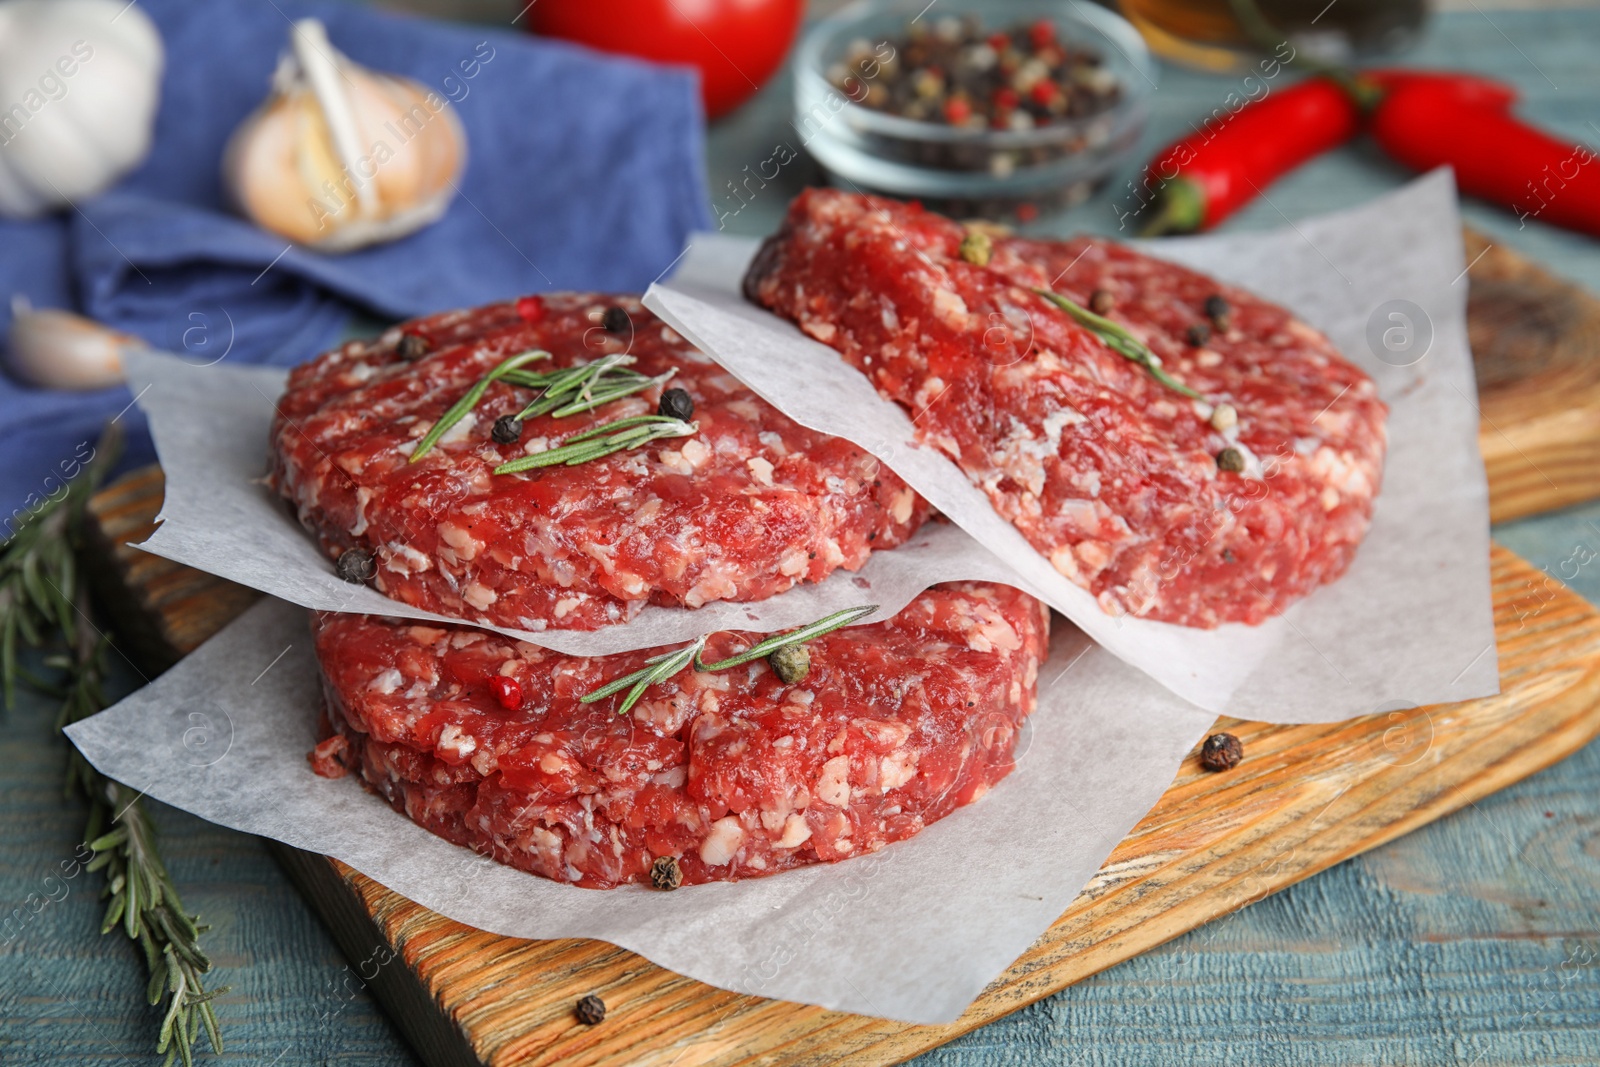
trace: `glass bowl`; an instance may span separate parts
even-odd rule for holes
[[[956,217],[1016,218],[1024,221],[1083,202],[1106,181],[1136,147],[1145,122],[1157,71],[1142,37],[1124,18],[1087,0],[938,0],[937,7],[922,0],[863,0],[812,26],[799,45],[795,66],[795,133],[835,184],[862,191],[921,201],[928,207]],[[1094,114],[1043,123],[1028,129],[972,128],[906,117],[860,104],[883,67],[872,61],[906,38],[913,21],[937,22],[967,16],[980,18],[986,34],[1046,18],[1054,25],[1058,40],[1093,51],[1119,88],[1114,104]],[[828,78],[847,63],[850,75],[841,89]]]

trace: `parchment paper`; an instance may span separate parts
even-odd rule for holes
[[[876,854],[738,883],[718,883],[661,893],[646,889],[584,890],[524,874],[436,838],[364,790],[354,778],[323,780],[308,769],[319,697],[305,611],[269,597],[150,685],[102,713],[67,729],[72,741],[100,771],[150,795],[217,823],[340,859],[393,890],[453,919],[504,935],[539,938],[591,937],[630,949],[671,970],[730,990],[918,1023],[948,1023],[1056,919],[1162,791],[1212,720],[1063,624],[1039,680],[1040,707],[1019,739],[1016,770],[979,802]]]
[[[1391,410],[1386,469],[1370,532],[1348,574],[1258,628],[1234,624],[1207,631],[1103,613],[1089,593],[1065,579],[1004,520],[950,459],[916,444],[908,416],[830,349],[740,297],[739,282],[756,242],[709,235],[698,237],[675,276],[647,293],[645,304],[770,402],[807,427],[846,438],[871,451],[1105,648],[1207,710],[1272,722],[1327,722],[1395,706],[1462,700],[1499,691],[1488,570],[1487,485],[1478,445],[1476,390],[1465,325],[1466,280],[1454,186],[1448,171],[1439,171],[1357,209],[1292,223],[1280,231],[1151,242],[1149,252],[1201,269],[1281,303],[1329,335],[1342,352],[1372,375]]]
[[[762,602],[715,602],[697,610],[648,606],[630,623],[591,631],[560,630],[526,631],[419,610],[365,586],[343,582],[285,502],[264,484],[270,424],[287,374],[283,369],[225,365],[195,366],[177,357],[153,352],[134,352],[124,359],[129,382],[147,416],[167,482],[159,529],[139,548],[310,608],[479,625],[568,654],[590,656],[685,642],[722,628],[768,632],[799,626],[842,609],[870,603],[881,605],[874,618],[890,617],[929,585],[956,580],[990,580],[1020,584],[1013,570],[949,523],[929,523],[895,551],[874,553],[859,572],[836,571],[825,582],[804,584]]]

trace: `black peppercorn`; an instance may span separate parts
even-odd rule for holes
[[[1242,746],[1237,737],[1228,733],[1217,733],[1206,738],[1201,747],[1199,758],[1202,767],[1209,771],[1218,772],[1232,769],[1240,763],[1243,755]]]
[[[673,388],[664,391],[658,404],[658,413],[663,416],[686,421],[694,415],[695,407],[692,397],[685,389]]]
[[[768,665],[783,684],[794,684],[804,679],[809,672],[810,665],[809,654],[803,644],[791,644],[777,648],[767,656]]]
[[[1245,468],[1245,462],[1243,454],[1236,448],[1229,447],[1221,450],[1216,457],[1218,468],[1223,471],[1234,472],[1242,472]]]
[[[1090,310],[1097,314],[1104,315],[1113,309],[1115,305],[1115,298],[1112,293],[1104,289],[1096,289],[1090,294],[1089,305]]]
[[[415,361],[428,353],[430,346],[426,339],[416,334],[406,333],[401,337],[396,350],[398,355],[405,361]]]
[[[606,331],[612,333],[622,333],[628,331],[631,326],[631,320],[627,312],[619,306],[611,306],[606,309],[602,317],[601,324]]]
[[[589,1026],[597,1025],[604,1021],[607,1009],[605,1003],[599,996],[591,994],[580,999],[577,1003],[575,1009],[575,1014],[579,1022]]]
[[[1186,338],[1189,345],[1196,347],[1204,346],[1211,338],[1211,327],[1204,323],[1195,323],[1188,328]]]
[[[1213,294],[1204,300],[1203,309],[1204,313],[1216,330],[1225,331],[1229,328],[1229,324],[1231,308],[1227,300],[1219,294]]]
[[[493,425],[491,432],[492,439],[498,444],[511,444],[517,442],[520,438],[523,427],[522,421],[512,415],[507,414],[498,418]]]
[[[341,553],[336,562],[336,573],[342,580],[354,584],[361,584],[371,580],[375,573],[375,559],[370,551],[360,548],[352,548]]]
[[[650,881],[653,888],[663,891],[674,890],[682,884],[682,871],[678,860],[672,856],[662,856],[655,859],[650,870]]]

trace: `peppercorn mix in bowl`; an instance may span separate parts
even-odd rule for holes
[[[963,216],[1016,217],[1022,221],[1084,201],[1132,151],[1145,124],[1147,95],[1154,87],[1154,66],[1138,33],[1118,16],[1098,6],[1033,0],[947,0],[930,9],[910,0],[868,0],[814,26],[797,51],[794,129],[801,142],[840,185],[922,201],[942,212]]]

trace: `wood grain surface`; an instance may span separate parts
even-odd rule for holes
[[[1600,732],[1600,615],[1591,605],[1498,546],[1491,558],[1503,692],[1483,701],[1396,710],[1339,724],[1289,727],[1223,720],[1244,742],[1249,758],[1230,774],[1205,774],[1191,756],[1161,801],[1128,836],[1064,915],[952,1025],[914,1026],[729,993],[665,971],[629,952],[592,940],[526,941],[480,932],[432,913],[337,862],[274,846],[292,877],[314,903],[352,962],[400,960],[404,966],[372,966],[370,985],[429,1064],[738,1065],[765,1063],[877,1065],[902,1061],[1491,793],[1569,754]],[[254,595],[223,589],[229,583],[196,573],[184,583],[159,570],[161,595],[147,594],[131,573],[108,608],[123,619],[152,615],[156,633],[196,640],[224,621],[204,591],[209,582],[241,610]],[[142,538],[159,508],[160,475],[145,471],[107,488],[90,506],[103,538],[112,544]],[[581,1027],[571,1013],[578,997],[600,994],[611,1009],[604,1027]]]
[[[1470,281],[1468,326],[1478,379],[1481,447],[1491,487],[1491,520],[1496,523],[1600,497],[1600,300],[1574,285],[1558,279],[1510,249],[1468,229],[1465,242]]]

